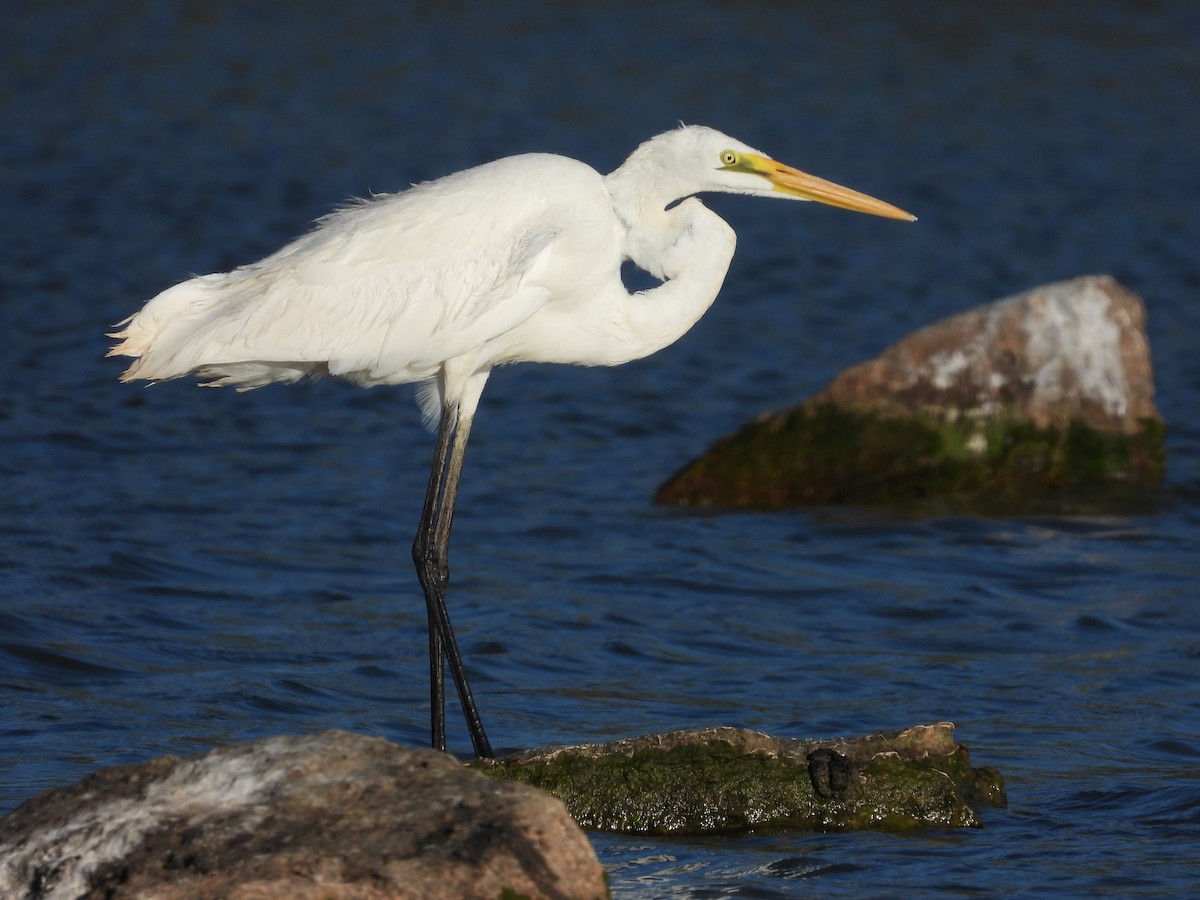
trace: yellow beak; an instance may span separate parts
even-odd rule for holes
[[[744,169],[767,179],[777,191],[801,198],[841,208],[899,220],[916,221],[915,216],[881,200],[806,173],[768,158],[743,153],[739,161]]]

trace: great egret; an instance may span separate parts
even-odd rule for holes
[[[648,140],[607,177],[581,162],[551,154],[530,154],[501,159],[401,191],[356,202],[321,219],[312,231],[259,262],[225,273],[195,277],[160,293],[118,326],[111,354],[135,358],[121,380],[165,380],[195,374],[205,386],[233,386],[240,390],[330,374],[367,386],[415,382],[426,425],[438,424],[436,449],[413,554],[427,605],[429,624],[432,745],[445,749],[444,668],[450,668],[477,756],[492,755],[466,676],[445,603],[451,525],[469,431],[488,375],[496,365],[523,361],[611,366],[644,357],[669,345],[685,334],[714,302],[734,253],[735,233],[695,195],[718,192],[814,201],[896,219],[915,218],[890,204],[793,169],[712,128],[685,126]],[[620,266],[628,259],[663,283],[632,295],[623,285]]]

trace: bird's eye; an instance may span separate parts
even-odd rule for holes
[[[725,166],[731,166],[735,164],[737,160],[737,154],[731,150],[724,150],[720,155],[720,159]]]

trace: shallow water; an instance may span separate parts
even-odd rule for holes
[[[0,409],[0,810],[103,766],[271,734],[346,727],[417,745],[426,741],[425,620],[408,552],[432,448],[407,389],[362,390],[330,381],[240,395],[174,383],[147,389],[116,384],[120,363],[102,359],[105,329],[162,288],[195,272],[223,270],[269,253],[342,198],[422,180],[506,153],[552,149],[612,169],[637,142],[682,120],[715,125],[787,161],[912,209],[916,225],[733,197],[712,201],[739,231],[739,251],[720,302],[678,346],[612,371],[522,366],[494,373],[474,432],[455,536],[452,609],[493,743],[503,749],[719,723],[812,737],[950,719],[979,764],[999,766],[1009,782],[1010,808],[986,811],[984,829],[916,835],[775,835],[685,841],[594,836],[618,896],[893,896],[903,894],[1185,894],[1200,886],[1200,435],[1197,431],[1200,203],[1200,11],[1190,3],[1095,3],[1085,12],[1033,3],[973,4],[931,12],[917,4],[862,3],[853,18],[829,5],[635,3],[569,13],[553,3],[442,4],[436,14],[397,3],[294,3],[286,19],[264,19],[231,4],[18,5],[8,18],[0,64],[1,304],[8,337]],[[1146,299],[1169,456],[1167,485],[1135,507],[990,518],[942,512],[823,509],[772,514],[697,514],[652,508],[647,498],[677,465],[754,413],[794,402],[921,324],[1036,284],[1089,272],[1111,272]],[[454,750],[469,748],[454,719]]]

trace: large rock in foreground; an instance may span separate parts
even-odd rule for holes
[[[914,333],[873,360],[847,370],[823,391],[798,407],[759,417],[678,471],[658,491],[656,503],[688,505],[775,508],[805,504],[899,501],[935,496],[976,497],[1041,497],[1062,489],[1157,483],[1163,476],[1165,427],[1153,403],[1154,383],[1142,301],[1107,276],[1089,276],[1049,285],[942,321]]]
[[[159,900],[305,900],[496,897],[602,897],[608,894],[603,871],[589,843],[558,801],[524,785],[495,782],[469,770],[444,753],[402,748],[383,740],[338,731],[304,737],[280,737],[222,748],[188,761],[167,756],[141,765],[104,769],[74,786],[43,792],[0,821],[0,896],[6,898],[155,898]]]
[[[735,728],[713,728],[669,733],[607,743],[537,750],[472,763],[495,777],[524,781],[560,798],[583,828],[615,832],[688,835],[773,830],[910,830],[927,827],[979,826],[977,806],[1005,806],[1003,780],[993,768],[972,769],[967,749],[954,741],[952,724],[942,723],[853,738],[810,740],[783,738]]]

